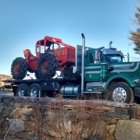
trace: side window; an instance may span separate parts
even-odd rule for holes
[[[43,46],[39,45],[41,46],[36,46],[36,52],[43,53],[44,53],[45,50],[43,49],[45,49],[44,46]]]
[[[111,58],[111,62],[113,63],[122,62],[122,58],[119,56],[114,56],[112,57]]]
[[[104,61],[103,54],[104,53],[100,52],[100,61],[103,62]]]
[[[90,63],[94,63],[94,53],[90,53],[89,56],[89,61]]]
[[[51,49],[52,50],[60,49],[59,48],[58,44],[53,43],[53,45],[52,43],[50,47]]]
[[[102,52],[98,50],[96,51],[95,51],[91,53],[89,53],[89,63],[93,63],[98,64],[103,61],[103,59]]]
[[[36,52],[40,52],[39,46],[36,46]]]
[[[44,53],[45,49],[44,51],[44,46],[40,46],[40,49],[41,53]]]

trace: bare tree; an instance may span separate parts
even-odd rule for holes
[[[137,29],[134,31],[130,31],[130,35],[129,39],[132,40],[135,45],[135,46],[134,50],[136,54],[140,54],[140,7],[136,7],[135,17],[135,19],[136,17],[135,22],[137,26]]]

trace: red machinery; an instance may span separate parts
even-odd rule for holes
[[[19,57],[18,57],[12,62],[11,69],[11,73],[14,79],[23,79],[26,75],[28,70],[30,73],[35,72],[36,78],[39,79],[48,79],[54,76],[55,75],[57,70],[64,71],[69,69],[70,71],[75,62],[75,47],[72,46],[67,44],[63,43],[61,39],[48,36],[45,36],[44,39],[37,41],[36,46],[36,56],[33,55],[30,50],[27,49],[23,51],[24,53],[25,58]]]

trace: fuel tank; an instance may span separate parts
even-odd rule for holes
[[[63,85],[60,90],[61,94],[64,96],[75,96],[79,93],[81,92],[81,86],[79,85]]]

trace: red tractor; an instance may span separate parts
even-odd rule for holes
[[[57,70],[61,71],[67,74],[69,74],[65,71],[69,70],[70,72],[72,68],[75,63],[75,47],[72,46],[67,44],[63,43],[61,39],[48,36],[45,36],[44,39],[37,41],[35,49],[36,53],[36,56],[33,55],[30,50],[27,49],[23,51],[24,53],[25,58],[19,57],[18,57],[12,62],[11,69],[11,73],[14,79],[22,79],[27,75],[27,71],[31,72],[32,73],[34,72],[37,79],[49,79],[53,77],[56,73]]]

